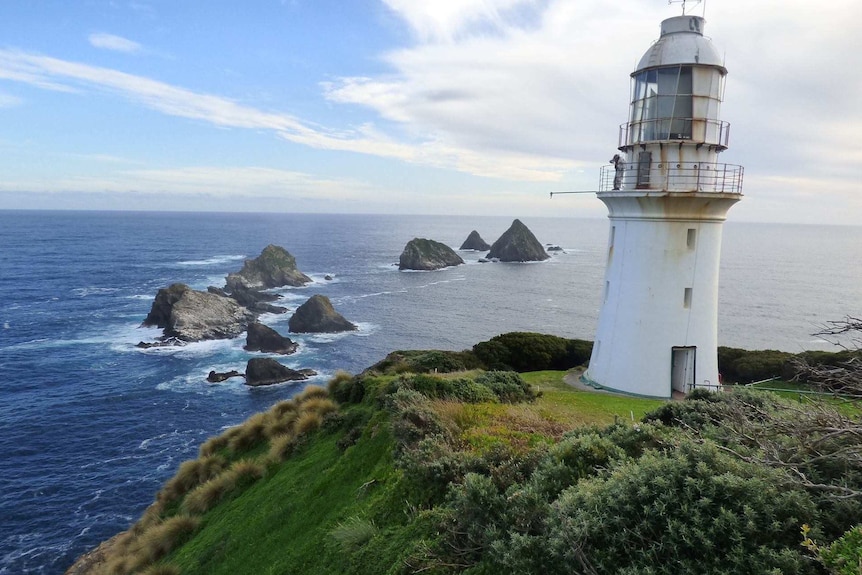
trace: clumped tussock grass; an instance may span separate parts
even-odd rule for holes
[[[357,549],[372,539],[378,533],[378,529],[372,521],[359,518],[360,517],[351,517],[338,525],[330,531],[330,535],[337,541],[344,551],[350,552]]]
[[[112,575],[123,575],[138,572],[162,558],[187,540],[190,535],[197,529],[200,523],[199,518],[183,515],[177,515],[148,528],[137,536],[130,534],[116,544],[113,553],[114,557],[108,561],[103,572]]]
[[[178,500],[192,489],[214,477],[224,470],[227,464],[224,458],[218,455],[211,455],[192,460],[185,461],[180,465],[176,474],[165,485],[158,495],[158,502],[166,503]]]
[[[298,436],[305,435],[318,429],[322,424],[323,418],[321,414],[313,411],[303,411],[295,425],[295,431]]]
[[[209,438],[199,447],[199,457],[207,457],[215,454],[220,451],[224,450],[227,446],[228,442],[228,438],[226,433]]]
[[[294,399],[300,406],[307,401],[316,398],[322,398],[324,399],[329,397],[329,392],[324,387],[313,385],[309,385]]]
[[[265,471],[263,465],[255,461],[244,459],[235,463],[227,470],[197,487],[187,494],[183,502],[183,507],[188,513],[197,514],[202,514],[209,510],[237,488],[243,480],[261,478]]]
[[[266,412],[253,415],[238,427],[233,429],[228,442],[228,449],[235,454],[244,452],[249,450],[266,438],[266,430],[270,421],[270,414]]]
[[[327,398],[319,398],[315,397],[306,401],[302,404],[302,408],[303,412],[313,412],[318,414],[324,416],[337,410],[336,404],[331,400]]]
[[[280,419],[289,413],[295,412],[299,409],[297,403],[292,400],[287,400],[276,403],[270,410],[270,412],[275,419]]]
[[[268,454],[269,460],[274,463],[279,463],[287,459],[295,450],[298,444],[298,440],[296,436],[292,434],[276,435],[270,441],[270,446]]]

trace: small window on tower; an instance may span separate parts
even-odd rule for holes
[[[696,244],[696,240],[697,230],[693,228],[689,228],[687,231],[687,235],[686,244],[689,249],[694,249]]]
[[[691,306],[692,294],[692,288],[685,288],[684,295],[684,308],[688,310]]]
[[[615,236],[615,226],[611,226],[610,233],[609,243],[609,247],[613,247],[614,246]]]
[[[610,282],[608,281],[606,281],[605,289],[604,293],[604,297],[603,299],[605,303],[607,301],[610,287]]]

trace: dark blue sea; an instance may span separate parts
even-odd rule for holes
[[[242,350],[244,339],[200,343],[177,349],[137,349],[136,342],[155,338],[159,331],[139,327],[158,289],[179,281],[198,289],[224,285],[224,277],[272,243],[286,247],[315,282],[303,288],[281,290],[284,305],[293,309],[314,293],[328,295],[337,310],[361,328],[355,333],[333,336],[297,336],[300,352],[280,359],[293,368],[312,368],[321,374],[309,382],[323,385],[338,368],[355,372],[383,358],[390,350],[412,348],[462,349],[506,331],[525,330],[591,339],[597,320],[608,228],[606,219],[523,219],[541,242],[562,246],[566,252],[537,264],[479,264],[477,253],[462,253],[468,265],[434,272],[399,272],[394,264],[407,241],[415,237],[429,237],[457,248],[473,228],[490,244],[510,225],[512,218],[485,217],[67,212],[0,212],[0,573],[62,573],[79,555],[131,524],[182,460],[196,456],[197,446],[206,438],[302,390],[298,383],[251,389],[236,379],[214,386],[204,381],[209,370],[243,370],[250,355]],[[830,349],[829,344],[811,335],[824,321],[862,312],[862,228],[728,223],[725,227],[720,295],[719,343],[753,349]],[[289,314],[263,316],[265,323],[286,334]]]

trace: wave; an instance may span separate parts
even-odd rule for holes
[[[87,297],[91,295],[104,295],[114,293],[120,290],[118,288],[108,288],[93,286],[81,288],[75,288],[70,291],[77,296],[82,298]]]
[[[239,260],[243,260],[247,257],[244,255],[215,255],[210,258],[202,260],[189,260],[177,262],[176,265],[181,266],[207,266],[220,265]]]

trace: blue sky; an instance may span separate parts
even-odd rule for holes
[[[595,189],[599,169],[615,151],[618,127],[628,116],[629,74],[658,33],[660,20],[680,13],[680,7],[661,0],[251,0],[244,2],[86,0],[72,1],[5,2],[0,9],[0,208],[203,210],[605,216],[605,206],[589,195],[548,199],[548,191]],[[805,0],[709,0],[688,11],[707,16],[706,33],[726,56],[729,75],[722,118],[732,124],[730,147],[719,160],[746,166],[744,201],[732,209],[731,220],[855,224],[862,221],[862,106],[862,51],[857,37],[862,5],[856,0],[815,3]]]

